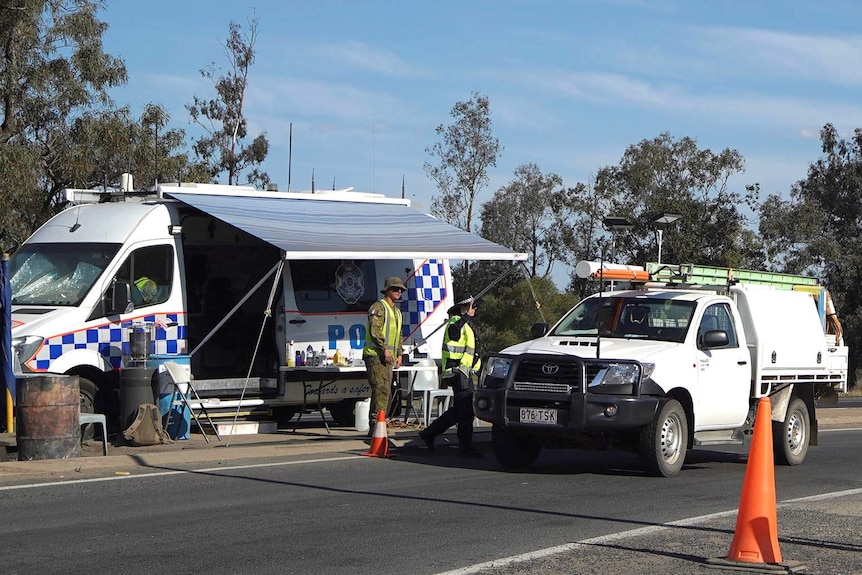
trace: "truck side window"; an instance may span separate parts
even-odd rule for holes
[[[167,245],[140,248],[132,252],[119,269],[116,279],[128,281],[132,288],[132,299],[136,308],[163,303],[169,298],[173,279],[173,248]]]
[[[728,304],[721,303],[709,306],[705,311],[698,330],[698,342],[707,331],[716,330],[721,330],[726,332],[728,336],[728,345],[725,347],[738,347],[738,342],[732,317]]]

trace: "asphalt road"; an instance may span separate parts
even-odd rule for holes
[[[745,449],[691,452],[681,475],[671,479],[644,477],[636,458],[627,454],[563,451],[543,453],[534,470],[518,473],[502,471],[490,455],[479,460],[457,458],[451,448],[431,457],[418,448],[402,448],[393,459],[360,458],[359,452],[298,455],[272,455],[248,461],[150,465],[123,476],[114,472],[92,473],[79,482],[64,476],[49,484],[0,486],[0,535],[4,548],[4,573],[261,573],[392,574],[469,573],[667,573],[733,573],[703,565],[705,560],[725,556],[733,537],[734,520],[746,465]],[[779,503],[779,534],[785,558],[815,566],[808,574],[862,574],[862,547],[859,543],[859,517],[862,513],[862,480],[859,475],[862,431],[824,432],[802,467],[776,467],[776,492]],[[827,495],[823,501],[801,499]]]

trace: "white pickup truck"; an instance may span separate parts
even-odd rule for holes
[[[767,396],[771,399],[776,461],[793,466],[801,463],[818,436],[814,401],[818,394],[846,390],[848,355],[827,293],[809,278],[780,274],[749,273],[750,280],[727,280],[721,285],[704,286],[692,274],[693,266],[678,266],[671,281],[647,281],[632,285],[638,289],[600,293],[584,299],[548,331],[546,323],[534,326],[535,338],[486,357],[473,401],[477,417],[493,424],[493,447],[497,460],[506,467],[527,467],[535,461],[543,447],[619,447],[637,450],[649,474],[669,477],[679,473],[688,450],[696,445],[741,444],[753,430],[757,399]],[[646,272],[650,280],[662,274]]]

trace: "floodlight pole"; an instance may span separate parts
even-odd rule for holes
[[[663,231],[666,226],[682,218],[682,215],[678,214],[664,212],[653,216],[650,220],[650,224],[655,228],[657,236],[657,263],[661,265],[662,257]]]
[[[602,222],[606,228],[610,230],[612,237],[612,242],[611,259],[612,263],[616,263],[615,239],[617,231],[623,231],[630,230],[635,226],[630,221],[623,217],[615,217],[614,216],[603,218]]]

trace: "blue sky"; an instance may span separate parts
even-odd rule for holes
[[[145,3],[110,0],[100,17],[109,24],[104,49],[126,60],[130,83],[112,93],[117,105],[129,104],[137,116],[147,101],[164,105],[172,116],[172,123],[196,135],[184,107],[196,95],[209,98],[214,90],[198,71],[212,62],[225,69],[224,44],[231,19],[245,25],[248,17],[260,18],[256,63],[252,67],[245,112],[253,135],[265,130],[272,147],[264,168],[283,191],[287,188],[289,127],[293,123],[291,190],[310,189],[313,170],[316,188],[349,187],[398,197],[404,179],[407,195],[427,210],[436,189],[424,174],[425,148],[436,142],[435,126],[451,124],[450,108],[476,91],[489,97],[494,134],[504,147],[481,202],[512,179],[516,166],[533,161],[544,173],[559,173],[567,186],[589,181],[601,166],[618,164],[627,147],[666,131],[676,138],[688,136],[716,152],[727,147],[737,149],[746,159],[746,173],[733,184],[760,183],[764,193],[787,194],[792,183],[805,177],[808,165],[820,156],[819,129],[831,121],[844,136],[862,125],[862,32],[862,2],[847,1],[505,0],[366,1],[328,0],[149,0]]]

